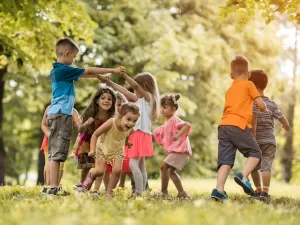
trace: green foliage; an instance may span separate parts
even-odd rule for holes
[[[238,13],[238,18],[239,22],[243,23],[247,23],[251,17],[254,17],[258,9],[262,15],[265,19],[266,24],[269,24],[275,17],[277,13],[284,14],[288,16],[288,20],[295,21],[299,24],[300,22],[300,7],[299,0],[288,0],[290,1],[282,0],[227,0],[226,5],[220,8],[220,13],[222,17],[226,17],[233,13]]]

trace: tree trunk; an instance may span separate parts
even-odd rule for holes
[[[0,69],[0,186],[4,185],[5,183],[5,152],[4,148],[2,124],[3,122],[3,107],[4,89],[4,83],[5,85],[4,76],[6,72],[7,68],[8,67],[4,67],[6,68]]]
[[[293,52],[293,62],[294,66],[293,71],[293,76],[292,91],[290,97],[291,97],[291,101],[289,105],[288,104],[287,118],[291,128],[289,132],[286,133],[286,141],[284,145],[282,159],[281,157],[282,169],[282,173],[283,181],[287,183],[291,182],[292,174],[292,165],[294,158],[293,139],[294,141],[294,118],[296,102],[296,94],[295,82],[297,70],[298,60],[297,54],[298,48],[297,49],[298,37],[298,28],[296,24],[295,41]]]
[[[45,161],[44,154],[43,152],[39,150],[38,155],[38,172],[37,185],[43,185],[44,183],[44,171]],[[40,147],[41,145],[43,140],[44,134],[42,130],[40,128]],[[49,104],[46,104],[44,108],[43,114],[44,112]]]

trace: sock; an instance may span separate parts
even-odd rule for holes
[[[267,186],[263,186],[263,192],[264,192],[268,193],[269,191],[269,187]]]
[[[245,183],[248,181],[248,178],[243,176],[242,182]]]
[[[260,187],[256,187],[256,193],[261,193],[262,192],[262,188]]]

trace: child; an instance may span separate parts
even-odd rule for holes
[[[89,156],[94,156],[96,151],[96,162],[95,169],[90,171],[88,175],[83,183],[83,189],[78,189],[78,191],[82,191],[89,190],[92,184],[96,177],[102,176],[104,172],[106,164],[112,165],[112,175],[109,181],[108,186],[106,193],[106,198],[110,198],[113,190],[116,186],[119,180],[120,175],[122,166],[123,152],[123,148],[125,144],[130,147],[131,145],[128,141],[129,135],[133,132],[133,128],[135,125],[139,117],[139,109],[135,104],[131,103],[126,103],[121,107],[120,112],[116,118],[112,118],[107,121],[99,128],[93,133],[91,140],[91,146]]]
[[[234,165],[236,150],[238,149],[247,159],[242,172],[237,174],[234,179],[244,190],[245,193],[250,194],[254,193],[254,192],[248,179],[249,174],[256,168],[260,161],[261,157],[261,151],[255,139],[250,130],[251,129],[253,100],[261,111],[268,111],[257,90],[252,82],[247,80],[251,75],[248,71],[248,61],[246,57],[242,55],[237,55],[231,62],[231,78],[234,80],[231,86],[228,90],[225,97],[225,105],[222,119],[218,128],[218,138],[219,142],[218,149],[218,168],[216,189],[212,189],[211,198],[218,200],[225,200],[229,198],[224,190],[225,183],[231,169]]]
[[[256,139],[262,152],[262,158],[260,170],[262,175],[260,176],[258,170],[254,170],[251,174],[254,183],[256,187],[256,190],[254,196],[255,197],[268,200],[270,197],[268,193],[271,179],[271,171],[273,162],[275,157],[276,149],[276,141],[274,133],[274,118],[279,120],[287,132],[291,129],[287,120],[278,108],[276,104],[264,95],[264,91],[267,86],[268,82],[268,78],[266,74],[261,70],[251,70],[251,76],[249,80],[253,82],[261,96],[262,99],[271,113],[271,114],[259,112],[258,108],[256,104],[254,104],[253,111],[257,122],[256,129],[254,129],[254,134],[256,135]],[[261,186],[260,177],[262,176],[262,180],[263,188]]]
[[[44,136],[42,144],[41,149],[44,153],[45,158],[44,177],[44,186],[42,192],[42,194],[45,194],[50,185],[50,181],[49,172],[50,172],[48,166],[49,165],[48,160],[48,142],[49,130],[47,126],[46,115],[49,108],[49,106],[48,106],[45,111],[43,116],[41,124],[41,128],[44,134]],[[80,121],[79,115],[76,109],[73,108],[72,117],[73,122],[76,127],[79,127]],[[61,161],[59,171],[58,183],[59,185],[63,174],[64,163],[62,162]]]
[[[74,63],[75,58],[79,51],[79,48],[73,40],[69,38],[60,38],[56,44],[56,50],[57,62],[53,64],[53,68],[50,74],[50,78],[52,86],[52,100],[47,115],[47,124],[50,131],[49,138],[49,159],[50,181],[50,185],[51,189],[48,189],[47,194],[53,196],[64,196],[69,195],[69,193],[61,190],[58,183],[59,169],[60,162],[64,162],[67,156],[72,132],[72,111],[74,104],[75,94],[74,81],[78,81],[80,77],[90,78],[95,77],[101,80],[106,80],[106,77],[98,74],[111,73],[118,73],[125,72],[124,68],[120,67],[115,69],[93,68],[93,67],[84,69],[80,68],[76,68],[69,66]]]
[[[145,189],[147,181],[147,174],[145,161],[145,157],[149,157],[154,155],[151,133],[151,120],[155,120],[158,115],[158,99],[159,97],[156,79],[150,73],[146,72],[137,75],[134,80],[129,77],[125,72],[121,74],[134,90],[135,94],[109,80],[108,79],[107,84],[112,86],[116,90],[124,94],[128,101],[136,102],[140,110],[140,116],[134,128],[134,133],[130,136],[130,141],[133,145],[133,147],[129,149],[125,147],[125,153],[130,159],[130,168],[132,172],[134,179],[136,190],[135,195],[140,195]]]
[[[153,132],[153,136],[157,143],[163,146],[167,154],[167,156],[163,162],[161,166],[161,190],[162,196],[168,196],[168,189],[169,175],[172,180],[178,192],[177,197],[182,198],[188,198],[188,196],[184,190],[179,176],[175,171],[177,169],[182,170],[192,154],[192,152],[188,136],[191,131],[191,125],[188,123],[183,121],[175,115],[178,108],[178,101],[181,95],[175,94],[177,95],[170,94],[172,95],[164,95],[160,101],[161,109],[160,111],[162,116],[164,116],[167,120],[163,125],[159,127]]]
[[[115,115],[115,109],[116,97],[114,91],[110,88],[107,87],[103,88],[99,88],[93,97],[90,103],[83,113],[82,118],[82,123],[79,127],[79,132],[80,132],[78,144],[75,146],[75,154],[78,160],[78,169],[82,169],[81,172],[81,182],[76,186],[81,186],[88,173],[90,168],[94,167],[94,159],[88,156],[90,149],[90,142],[92,135],[96,129],[98,129],[102,124]],[[96,181],[93,193],[95,197],[98,197],[98,191],[100,187],[102,179],[100,176]]]
[[[132,189],[134,192],[134,182],[132,173],[129,166],[129,159],[125,154],[124,157],[122,167],[122,171],[121,173],[119,187],[123,187],[125,186],[125,182],[126,174],[130,177],[131,181]],[[116,109],[117,113],[119,113],[122,105],[126,103],[127,101],[126,97],[122,94],[120,92],[116,92]],[[109,163],[108,165],[107,163],[103,179],[105,187],[105,190],[107,190],[108,185],[110,177],[110,175],[112,172],[112,167]]]

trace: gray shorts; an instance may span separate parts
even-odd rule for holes
[[[218,131],[218,138],[219,142],[218,147],[218,168],[223,165],[230,165],[232,168],[234,165],[237,148],[246,158],[253,157],[261,159],[262,156],[260,148],[256,140],[247,126],[245,130],[240,129],[239,127],[233,126],[219,126]]]
[[[69,148],[70,142],[72,135],[72,116],[70,115],[58,114],[52,115],[54,114],[49,114],[51,115],[47,115],[47,125],[50,132],[48,143],[48,153],[49,153],[48,157],[49,161],[55,161],[64,162],[66,159],[68,155]]]
[[[271,172],[272,168],[272,164],[273,164],[275,157],[276,150],[276,146],[272,144],[261,144],[259,145],[262,152],[262,157],[260,169],[261,172],[266,171]]]

